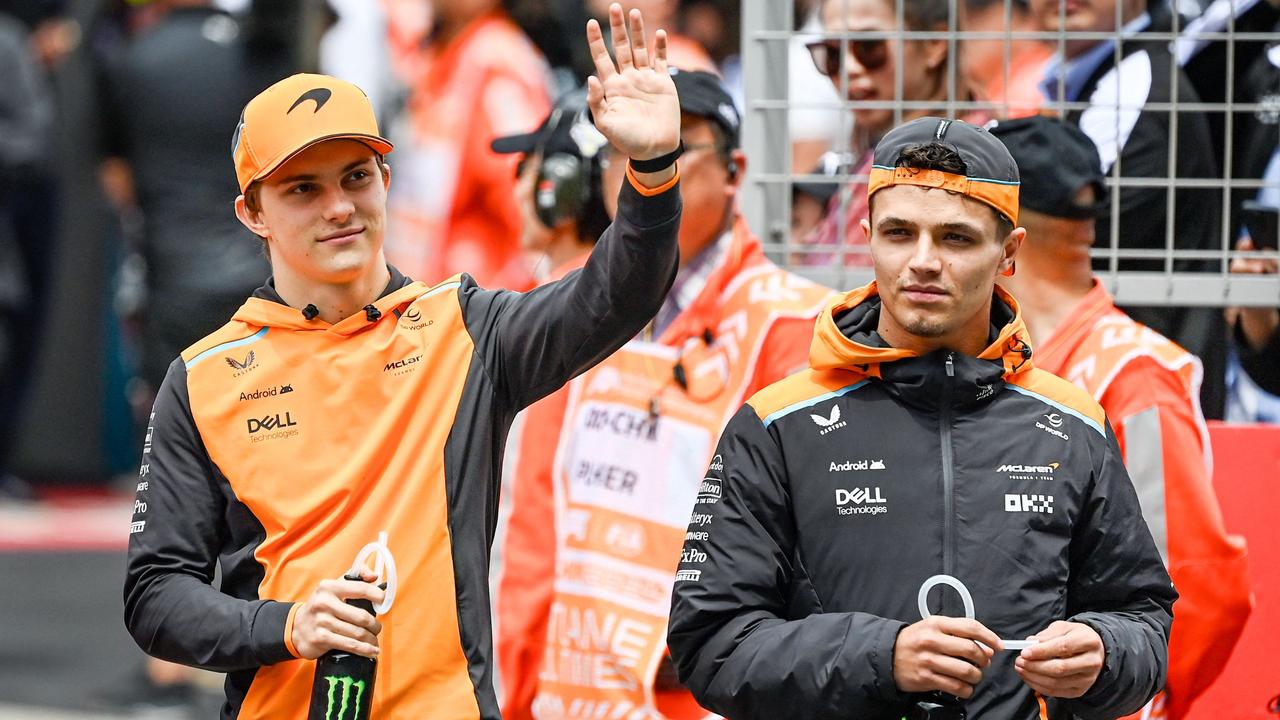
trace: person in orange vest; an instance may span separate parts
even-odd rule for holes
[[[679,233],[681,268],[655,320],[627,346],[567,386],[556,421],[528,419],[523,435],[513,438],[511,509],[497,591],[497,639],[504,718],[662,717],[682,719],[710,717],[678,682],[665,647],[666,618],[673,579],[690,511],[701,491],[701,471],[713,458],[715,436],[747,395],[803,365],[816,316],[831,292],[772,264],[734,206],[747,158],[738,146],[740,118],[722,82],[707,72],[672,71],[682,110],[681,189],[685,210]],[[603,168],[606,205],[622,180],[623,158],[610,148]]]
[[[514,174],[513,158],[490,151],[489,143],[497,137],[533,129],[549,109],[549,71],[540,53],[503,10],[501,0],[430,0],[429,30],[422,43],[392,55],[409,92],[404,111],[392,124],[389,136],[397,145],[397,181],[388,199],[388,259],[409,275],[433,282],[465,269],[483,286],[524,290],[532,286],[531,270],[519,245],[520,215],[513,198]]]
[[[1079,128],[1045,116],[1001,122],[991,133],[1003,141],[1022,171],[1020,218],[1028,238],[1017,258],[1017,274],[1000,280],[1019,300],[1032,337],[1036,365],[1071,381],[1092,394],[1110,417],[1146,520],[1180,596],[1175,606],[1166,686],[1136,718],[1180,718],[1218,675],[1234,648],[1252,609],[1244,539],[1227,534],[1211,482],[1211,450],[1198,396],[1202,370],[1199,358],[1118,310],[1105,287],[1093,277],[1089,258],[1104,185],[1096,148]]]
[[[595,124],[628,157],[617,215],[580,272],[526,293],[482,289],[465,273],[433,286],[410,279],[386,262],[383,243],[392,146],[381,134],[368,98],[356,85],[324,75],[299,74],[273,84],[245,105],[232,143],[237,182],[236,215],[269,252],[273,274],[222,327],[185,350],[170,366],[157,397],[145,438],[130,530],[124,596],[124,623],[143,650],[158,658],[227,673],[224,718],[299,720],[327,700],[336,717],[351,718],[350,706],[370,699],[372,717],[499,720],[487,584],[504,442],[515,414],[624,345],[655,314],[678,270],[680,107],[666,64],[664,32],[658,29],[651,55],[639,11],[631,11],[628,32],[620,4],[609,9],[616,65],[594,20],[585,28],[598,74],[588,79],[588,101]],[[378,659],[377,687],[338,675],[318,675],[316,660],[332,649]],[[378,617],[343,602],[351,598],[374,602]],[[365,562],[376,553],[375,573]]]

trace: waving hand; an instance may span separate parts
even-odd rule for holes
[[[634,160],[647,160],[665,155],[676,149],[680,140],[680,110],[676,90],[667,68],[667,39],[664,29],[656,32],[654,57],[650,58],[641,13],[634,8],[629,15],[629,33],[624,21],[622,7],[616,3],[610,6],[609,15],[616,60],[610,57],[599,25],[594,19],[587,23],[587,37],[597,74],[588,79],[588,102],[596,126],[615,148]]]

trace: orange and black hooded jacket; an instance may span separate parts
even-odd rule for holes
[[[192,346],[173,363],[157,397],[146,439],[131,531],[124,598],[126,625],[144,651],[164,659],[228,673],[222,718],[304,718],[316,664],[299,659],[289,640],[295,611],[323,579],[341,577],[364,546],[384,532],[396,566],[397,595],[383,622],[373,715],[382,718],[497,719],[500,714],[492,688],[491,629],[487,569],[496,516],[500,458],[513,415],[618,349],[654,314],[675,277],[680,201],[676,181],[651,193],[624,184],[617,218],[580,272],[527,293],[482,290],[465,274],[431,288],[396,273],[372,308],[331,325],[283,304],[269,281],[221,329]],[[221,570],[221,588],[211,586],[216,566]]]
[[[780,718],[895,720],[908,715],[917,698],[897,690],[892,658],[898,631],[920,618],[916,593],[927,579],[940,572],[960,579],[972,593],[977,620],[1005,639],[1023,639],[1064,618],[1095,628],[1106,646],[1105,666],[1093,687],[1078,700],[1039,699],[1014,671],[1015,652],[998,652],[967,705],[968,717],[1014,719],[1116,718],[1141,706],[1163,685],[1174,590],[1145,522],[1111,429],[1100,407],[1079,388],[1034,367],[1013,297],[997,288],[988,346],[977,358],[942,349],[923,356],[889,346],[875,333],[881,307],[874,283],[843,296],[819,318],[808,369],[756,393],[728,423],[705,481],[720,490],[694,506],[673,595],[668,641],[681,678],[704,707],[735,720]],[[944,587],[931,595],[931,612],[954,617],[965,615],[958,595]]]

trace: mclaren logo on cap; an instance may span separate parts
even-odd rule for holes
[[[319,87],[307,91],[297,98],[286,113],[289,114],[302,103],[308,100],[315,101],[315,106],[314,113],[319,111],[332,95],[332,91],[329,88]]]

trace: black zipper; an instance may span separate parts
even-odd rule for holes
[[[954,502],[953,453],[951,433],[951,416],[952,412],[951,401],[955,374],[954,367],[954,354],[949,352],[946,356],[945,365],[945,378],[940,414],[940,436],[942,459],[943,501],[944,505],[943,572],[948,575],[955,576],[954,539]]]

